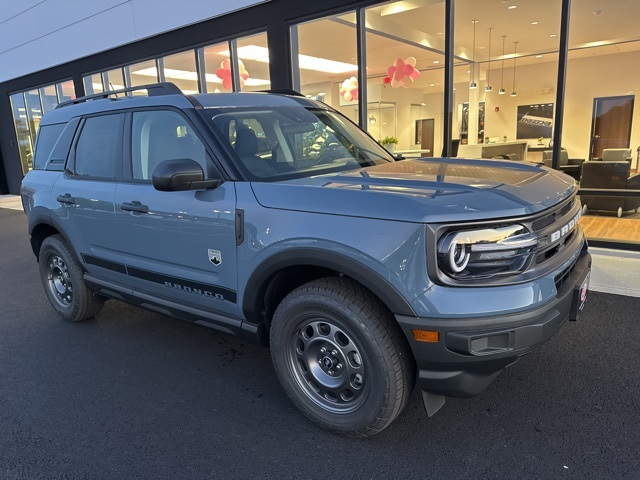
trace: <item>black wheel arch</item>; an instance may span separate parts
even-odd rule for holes
[[[278,253],[265,260],[251,275],[246,285],[242,306],[243,312],[247,322],[254,325],[264,324],[265,302],[268,288],[272,288],[272,280],[278,273],[293,267],[303,268],[307,267],[324,270],[328,272],[336,272],[352,279],[368,289],[381,300],[392,313],[411,316],[417,315],[409,303],[395,287],[378,273],[350,257],[328,250],[305,247],[301,247]]]
[[[60,235],[64,240],[75,255],[78,258],[72,244],[62,228],[52,217],[50,214],[45,211],[41,211],[39,212],[34,212],[30,215],[28,229],[32,250],[37,259],[39,259],[39,254],[42,243],[46,238],[52,235]]]

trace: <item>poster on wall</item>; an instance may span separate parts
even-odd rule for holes
[[[553,108],[553,103],[547,104],[521,105],[517,107],[517,139],[552,138],[552,132]]]

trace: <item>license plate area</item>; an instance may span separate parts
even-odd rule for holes
[[[585,277],[580,284],[577,284],[574,288],[571,310],[569,320],[573,321],[577,320],[579,315],[583,309],[586,302],[588,291],[590,276],[590,271]]]

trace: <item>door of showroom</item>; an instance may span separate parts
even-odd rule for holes
[[[602,156],[602,150],[609,148],[629,148],[631,131],[634,101],[634,95],[594,98],[592,121],[592,126],[590,152],[590,159]]]

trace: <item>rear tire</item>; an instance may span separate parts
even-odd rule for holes
[[[69,247],[60,235],[52,235],[44,240],[41,246],[39,256],[39,267],[40,275],[46,295],[54,309],[64,320],[71,322],[78,322],[92,317],[98,314],[104,303],[104,298],[93,294],[87,287],[84,281],[83,270]]]
[[[414,363],[406,341],[393,316],[372,293],[353,281],[341,278],[325,278],[310,282],[294,290],[281,303],[274,314],[270,334],[272,359],[282,386],[295,405],[309,418],[321,426],[333,431],[361,437],[374,435],[388,426],[404,408],[410,396],[415,379]]]

